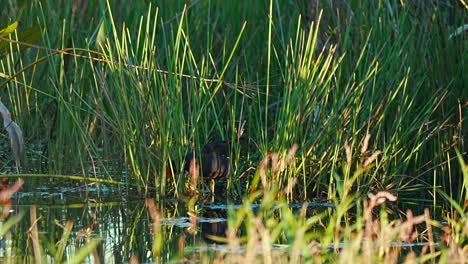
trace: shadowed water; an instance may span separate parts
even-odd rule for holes
[[[66,243],[66,248],[63,259],[70,259],[87,243],[93,238],[100,237],[102,240],[92,256],[88,257],[86,261],[93,262],[93,258],[98,258],[103,263],[125,263],[133,256],[141,262],[152,262],[156,260],[165,262],[186,257],[195,259],[208,252],[220,252],[229,253],[231,249],[226,246],[226,231],[228,227],[228,210],[238,210],[243,206],[239,204],[203,204],[198,201],[193,207],[188,200],[169,199],[153,200],[160,217],[156,223],[149,214],[146,198],[140,195],[121,195],[129,192],[120,188],[111,188],[104,185],[83,185],[79,183],[70,183],[65,187],[59,187],[52,184],[30,187],[26,193],[21,191],[13,195],[9,217],[1,222],[0,230],[4,229],[7,219],[24,213],[23,219],[9,229],[0,241],[0,260],[13,259],[33,261],[31,230],[31,226],[37,226],[39,237],[39,244],[43,254],[48,262],[53,260],[61,240],[65,225],[69,220],[73,221],[71,234]],[[307,215],[316,215],[322,211],[335,207],[332,203],[322,201],[290,204],[289,208],[296,210],[307,207]],[[162,248],[155,252],[153,246],[155,239],[162,239]],[[424,245],[410,244],[395,245],[395,247],[420,247]],[[287,249],[287,246],[277,245],[273,249],[280,251]],[[254,211],[259,210],[259,205],[254,204],[250,207]],[[32,219],[31,214],[34,210],[37,214],[37,220]],[[242,247],[236,250],[244,251]]]
[[[68,240],[64,258],[71,258],[90,238],[99,236],[102,240],[94,255],[99,257],[102,263],[118,263],[127,262],[131,256],[136,256],[140,261],[149,262],[153,261],[154,224],[148,212],[145,197],[138,195],[121,195],[126,192],[121,189],[93,184],[85,186],[79,183],[70,183],[65,187],[59,187],[52,184],[45,184],[41,186],[26,187],[29,191],[16,193],[12,198],[12,205],[8,219],[23,212],[25,213],[20,222],[11,227],[0,243],[0,258],[4,259],[13,256],[28,260],[33,260],[32,250],[26,250],[31,246],[30,228],[36,223],[39,234],[39,242],[44,255],[48,255],[48,259],[53,259],[55,247],[61,239],[66,221],[73,220],[72,234]],[[220,249],[225,241],[228,206],[236,211],[241,205],[213,204],[206,204],[196,203],[195,208],[189,209],[187,200],[163,199],[154,202],[161,217],[159,222],[161,230],[163,245],[158,258],[166,262],[178,255],[187,253],[196,254],[201,250],[215,250]],[[309,203],[309,207],[328,207],[332,204]],[[32,222],[30,214],[34,209],[37,214],[37,220]],[[292,208],[300,208],[303,204],[291,204]],[[258,206],[253,204],[252,209],[256,210]],[[93,259],[89,256],[88,261]]]

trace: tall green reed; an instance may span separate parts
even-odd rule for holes
[[[363,146],[367,133],[372,135],[369,150],[382,150],[383,154],[374,169],[368,172],[374,183],[367,183],[362,187],[383,190],[427,190],[433,193],[439,182],[447,189],[460,179],[447,180],[447,155],[455,145],[463,147],[463,128],[459,119],[463,96],[464,36],[447,40],[450,25],[460,25],[460,12],[442,4],[418,2],[407,4],[387,2],[369,3],[358,1],[343,3],[320,2],[297,5],[284,1],[257,2],[254,9],[246,5],[213,1],[194,2],[183,9],[181,3],[165,2],[164,9],[138,4],[128,8],[116,7],[113,1],[101,2],[84,7],[71,3],[60,3],[63,16],[54,16],[53,3],[34,2],[25,12],[24,23],[43,25],[45,37],[39,46],[3,60],[4,71],[12,75],[16,72],[14,61],[30,66],[20,79],[6,83],[9,98],[30,142],[40,142],[50,172],[92,174],[89,163],[106,168],[107,161],[125,159],[125,166],[137,181],[131,182],[144,190],[152,180],[162,195],[168,186],[178,194],[184,189],[183,158],[190,147],[198,151],[207,140],[222,138],[241,143],[232,145],[236,160],[244,158],[232,178],[238,194],[244,192],[238,182],[251,182],[255,175],[247,169],[270,151],[284,152],[296,142],[301,146],[295,167],[271,179],[285,186],[294,178],[299,178],[296,197],[311,198],[324,191],[333,193],[329,186],[340,173],[341,163],[346,159],[340,153],[346,141],[353,150]],[[167,166],[175,170],[176,178],[165,178]],[[353,159],[364,159],[367,154],[353,151]],[[88,47],[84,51],[75,47]]]

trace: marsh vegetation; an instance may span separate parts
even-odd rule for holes
[[[468,168],[466,163],[468,56],[467,23],[468,7],[464,1],[340,1],[301,0],[239,1],[202,0],[186,1],[75,1],[6,1],[0,12],[0,100],[9,113],[1,143],[3,179],[0,259],[7,262],[93,261],[110,262],[291,262],[387,262],[464,261],[468,256],[468,227],[467,214]],[[226,142],[221,152],[207,150],[207,142]],[[217,170],[208,174],[203,166],[217,157]],[[25,144],[19,149],[18,130],[11,131],[12,120],[21,130]],[[221,177],[205,178],[217,172]]]

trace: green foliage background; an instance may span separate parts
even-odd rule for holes
[[[297,178],[293,199],[310,199],[326,191],[328,198],[335,197],[342,183],[351,183],[353,190],[364,194],[371,190],[388,190],[408,198],[433,196],[439,187],[458,200],[463,200],[462,178],[453,150],[465,151],[467,90],[467,49],[466,32],[451,38],[450,34],[466,22],[466,9],[457,1],[309,1],[135,1],[130,4],[110,1],[7,1],[0,13],[2,27],[20,19],[22,28],[41,27],[42,39],[29,48],[17,51],[18,45],[9,42],[10,50],[0,58],[0,71],[5,75],[0,84],[2,101],[9,106],[24,132],[28,144],[23,171],[71,175],[78,174],[89,176],[94,174],[93,164],[100,168],[100,177],[122,180],[117,171],[126,169],[131,177],[124,179],[142,191],[154,185],[158,193],[163,195],[182,194],[187,177],[182,170],[184,157],[190,148],[198,150],[208,140],[225,139],[232,141],[231,150],[236,169],[229,182],[229,192],[238,197],[251,189],[257,164],[270,150],[283,156],[294,143],[301,145],[293,164],[283,171],[269,173],[269,181],[281,189]],[[377,149],[383,152],[366,172],[350,182],[352,169],[358,169]],[[174,160],[175,178],[165,178],[169,160]],[[349,165],[343,147],[346,141],[350,146],[353,165]],[[367,134],[372,135],[367,151],[361,151]]]

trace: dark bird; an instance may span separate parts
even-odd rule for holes
[[[201,158],[200,157],[196,157],[198,164],[201,159],[201,175],[203,179],[220,179],[228,177],[231,169],[231,166],[229,156],[229,147],[227,141],[212,141],[203,146],[202,150],[200,154]],[[192,151],[186,156],[185,161],[185,170],[190,173],[190,166],[194,159],[194,152]]]

